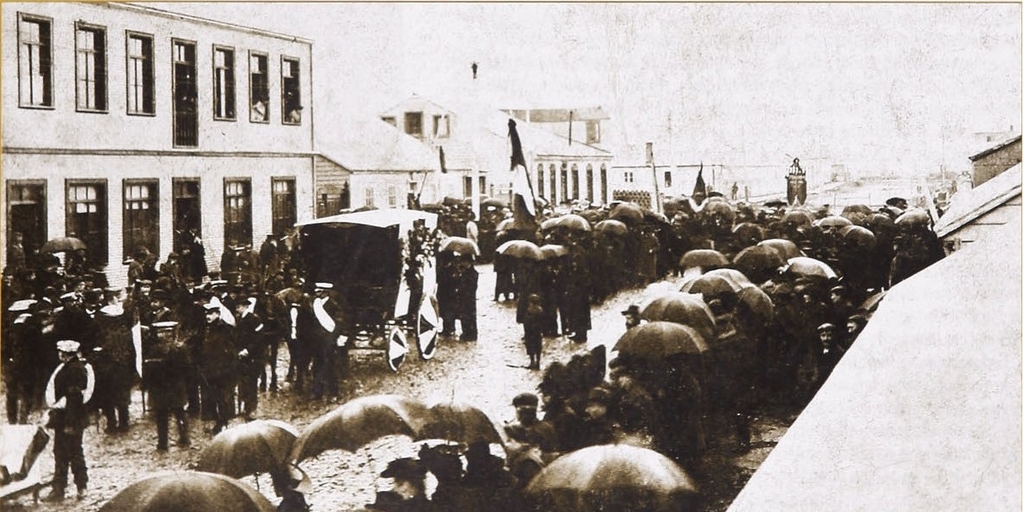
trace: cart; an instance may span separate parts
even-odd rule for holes
[[[416,230],[434,230],[437,225],[437,215],[425,211],[397,209],[378,209],[320,218],[295,224],[299,231],[298,254],[309,281],[333,283],[334,297],[341,305],[346,317],[342,330],[349,350],[379,350],[385,352],[389,367],[396,371],[404,359],[410,339],[417,345],[421,359],[433,358],[439,329],[432,269],[435,260],[429,250],[421,256],[423,280],[409,283],[409,260],[410,235]]]

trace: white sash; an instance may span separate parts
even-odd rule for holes
[[[321,326],[328,332],[334,332],[336,325],[334,320],[327,313],[324,308],[324,304],[327,298],[318,297],[313,300],[313,310],[316,317]]]

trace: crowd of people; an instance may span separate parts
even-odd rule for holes
[[[719,268],[733,269],[742,279],[733,290],[704,290],[699,297],[710,316],[710,326],[692,326],[709,350],[699,358],[647,358],[624,353],[607,364],[605,348],[546,366],[539,390],[516,397],[517,423],[508,426],[509,452],[505,462],[476,451],[467,469],[453,469],[443,453],[428,452],[391,472],[416,476],[435,470],[439,482],[487,482],[473,499],[490,511],[513,505],[528,480],[557,455],[595,444],[626,442],[657,449],[698,474],[711,430],[729,432],[738,449],[750,448],[750,418],[760,400],[807,401],[867,322],[872,298],[943,256],[926,214],[894,200],[882,208],[847,208],[839,216],[825,208],[732,204],[720,197],[667,200],[662,214],[628,203],[557,214],[548,209],[535,230],[524,231],[498,219],[508,213],[499,206],[487,207],[488,219],[465,229],[470,238],[486,238],[497,276],[493,300],[516,300],[516,321],[522,324],[529,368],[540,370],[544,340],[563,335],[580,344],[587,343],[591,308],[623,289],[644,286],[671,277],[684,284]],[[3,274],[3,370],[8,423],[27,423],[30,413],[45,406],[64,412],[51,422],[61,433],[54,499],[63,499],[69,466],[81,495],[88,482],[80,435],[92,413],[104,418],[109,436],[130,428],[129,405],[132,391],[139,383],[156,422],[156,449],[167,451],[173,417],[179,446],[190,445],[190,420],[210,421],[212,435],[227,427],[232,417],[254,418],[261,392],[280,390],[276,369],[280,344],[288,347],[290,388],[316,399],[335,396],[347,368],[349,319],[327,282],[307,282],[291,241],[270,236],[258,250],[238,246],[226,250],[215,273],[195,258],[203,245],[196,237],[160,265],[145,247],[134,252],[127,289],[107,287],[100,274],[86,271],[60,272],[56,261],[40,257],[38,265],[21,264]],[[477,256],[437,254],[437,296],[443,335],[453,335],[458,321],[463,341],[476,341]],[[789,260],[797,254],[831,265],[835,276],[806,275],[790,270]],[[494,253],[494,248],[514,239],[537,241],[543,257]],[[424,510],[420,508],[386,508],[385,501],[425,500],[418,483],[402,496],[378,495],[380,510]],[[623,311],[627,330],[642,329],[650,318],[638,304]],[[694,265],[686,256],[694,251],[717,251],[724,261]],[[450,232],[413,237],[435,246]],[[768,241],[788,241],[798,252],[792,255]],[[743,258],[755,248],[767,246],[763,259]],[[461,218],[443,225],[462,226]]]

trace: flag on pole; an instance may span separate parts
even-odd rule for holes
[[[513,198],[512,205],[514,219],[513,224],[516,230],[534,231],[537,227],[535,198],[519,136],[514,119],[509,119],[508,123],[512,149],[511,155],[512,189]]]
[[[703,165],[701,162],[693,191],[691,197],[698,203],[702,202],[707,196],[707,190],[705,182],[702,175]]]

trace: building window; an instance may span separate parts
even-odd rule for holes
[[[471,198],[473,193],[472,190],[473,185],[471,176],[463,176],[463,198]]]
[[[397,119],[393,116],[383,116],[385,117],[381,117],[381,120],[393,126],[397,127],[396,120]]]
[[[601,188],[601,192],[600,199],[602,203],[606,203],[608,196],[608,186],[607,169],[605,164],[601,164],[600,173]]]
[[[18,45],[19,75],[19,106],[53,107],[52,92],[52,61],[51,20],[47,18],[33,17],[19,13]]]
[[[422,124],[423,116],[422,112],[407,112],[405,115],[405,132],[408,134],[419,138],[423,136],[423,128]]]
[[[601,135],[600,124],[598,121],[587,121],[586,124],[587,144],[593,144],[600,143],[601,139]]]
[[[366,187],[364,190],[364,206],[369,207],[375,207],[375,191],[373,187]]]
[[[232,120],[236,118],[235,84],[234,69],[234,50],[229,48],[214,47],[213,51],[214,99],[214,119]]]
[[[561,188],[560,202],[564,202],[568,200],[569,185],[568,180],[568,163],[563,162],[561,166],[561,178],[560,182]]]
[[[281,69],[282,77],[281,85],[282,91],[282,106],[283,110],[282,121],[285,124],[301,124],[303,107],[301,100],[300,81],[300,71],[298,59],[282,57]]]
[[[625,183],[633,183],[634,181],[634,175],[633,171],[624,171],[623,175],[623,179]]]
[[[240,179],[236,180],[225,180],[224,197],[224,229],[225,245],[229,247],[236,246],[246,246],[252,244],[251,195],[251,182],[247,179]]]
[[[23,253],[28,259],[47,241],[46,198],[46,185],[45,181],[20,182],[8,181],[7,194],[7,246],[9,251],[15,241],[15,237],[20,236]],[[8,255],[7,265],[11,265],[12,261]]]
[[[672,187],[672,175],[671,171],[665,171],[664,174],[664,185],[667,189]]]
[[[126,38],[126,66],[127,88],[127,114],[155,114],[153,55],[153,45],[151,36],[128,32]]]
[[[264,54],[250,52],[249,57],[249,77],[250,99],[250,121],[255,122],[266,123],[270,121],[269,114],[269,91],[268,68],[268,57]]]
[[[572,195],[570,199],[575,200],[579,199],[580,195],[580,179],[579,172],[577,164],[574,163],[571,168],[572,190]]]
[[[272,180],[272,213],[273,217],[272,230],[275,235],[282,235],[295,225],[297,220],[295,179],[291,178],[276,178]]]
[[[446,115],[436,115],[433,118],[434,123],[433,127],[434,131],[434,136],[438,138],[445,138],[450,136],[450,118]]]
[[[594,202],[594,193],[595,189],[594,174],[592,164],[588,163],[586,169],[587,197],[588,203],[593,204]]]
[[[123,249],[123,259],[136,254],[139,248],[143,247],[153,254],[160,254],[159,239],[159,197],[157,181],[138,182],[134,181],[125,181],[124,186]]]
[[[549,164],[549,181],[550,185],[549,196],[547,197],[550,201],[553,204],[557,202],[557,190],[556,186],[557,182],[557,173],[555,164]]]
[[[107,245],[108,233],[106,190],[106,182],[69,182],[67,186],[66,223],[66,234],[70,237],[74,237],[86,242],[88,263],[88,267],[102,267],[106,265],[108,258],[108,249]]]
[[[76,29],[76,106],[78,111],[107,111],[106,63],[106,47],[105,30],[101,28],[79,24]]]
[[[387,187],[387,201],[388,207],[393,208],[398,207],[398,202],[397,187],[390,183]]]
[[[198,179],[174,179],[172,183],[173,192],[172,199],[174,240],[173,245],[174,251],[181,253],[190,250],[195,240],[201,238],[202,234],[201,204],[200,193],[200,183]]]
[[[196,66],[196,45],[192,42],[173,40],[172,44],[173,54],[173,76],[174,146],[181,147],[198,147],[198,122],[197,99]]]
[[[537,176],[536,180],[537,184],[537,195],[540,197],[546,197],[545,192],[544,171],[543,164],[537,164]]]

